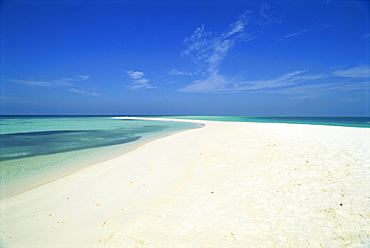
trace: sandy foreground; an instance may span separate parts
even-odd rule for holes
[[[34,189],[1,200],[1,227],[2,247],[48,247],[175,247],[327,247],[370,247],[370,129],[289,124],[248,123],[197,121],[206,125],[202,128],[184,131],[149,142],[128,153],[116,158],[87,168]]]

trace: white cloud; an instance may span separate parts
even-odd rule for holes
[[[227,57],[231,49],[239,42],[250,41],[253,37],[254,33],[249,31],[254,24],[253,29],[259,31],[261,28],[271,24],[280,23],[277,19],[270,18],[269,13],[269,8],[266,3],[261,9],[259,18],[252,17],[252,12],[246,12],[235,22],[229,25],[228,30],[220,34],[206,30],[204,26],[198,27],[191,36],[185,39],[184,43],[186,47],[182,52],[182,56],[187,57],[194,61],[199,67],[200,73],[195,74],[204,77],[194,81],[178,90],[182,92],[201,93],[235,93],[239,92],[279,94],[290,94],[296,99],[301,99],[314,98],[323,95],[329,94],[336,91],[345,92],[361,90],[368,90],[369,83],[362,83],[357,80],[350,82],[348,78],[361,78],[369,76],[369,68],[365,66],[354,67],[347,70],[340,70],[317,74],[311,74],[304,70],[299,70],[284,74],[274,78],[251,81],[239,80],[219,74],[222,61]],[[329,28],[331,26],[325,25],[317,27],[305,29],[287,35],[281,40],[290,38],[304,34],[308,32]],[[334,81],[334,76],[345,77],[347,81]],[[186,75],[176,70],[171,70],[172,75]]]
[[[232,23],[229,27],[230,31],[221,35],[225,38],[227,38],[235,34],[244,32],[245,31],[244,28],[246,24],[246,23],[240,20],[236,21],[238,22]]]
[[[176,69],[172,69],[174,70],[168,71],[168,74],[173,75],[185,75],[190,76],[194,75],[194,73],[185,71],[180,71]]]
[[[206,79],[193,81],[193,83],[179,90],[185,92],[192,92],[215,93],[222,93],[246,91],[251,91],[264,90],[274,88],[280,88],[295,85],[308,80],[312,78],[316,78],[316,76],[308,76],[304,79],[300,78],[303,76],[298,76],[306,71],[297,71],[290,73],[285,74],[276,78],[272,79],[253,81],[246,81],[238,82],[227,78],[219,74],[218,71],[213,71]]]
[[[52,81],[52,82],[47,81],[31,80],[24,80],[10,79],[6,79],[6,81],[21,84],[33,86],[39,86],[52,87],[56,87],[63,86],[60,83],[56,83]]]
[[[262,19],[257,19],[257,24],[261,27],[266,27],[271,25],[283,23],[280,17],[275,16],[274,12],[267,3],[268,2],[264,2],[261,6],[259,13],[261,18]]]
[[[50,87],[66,87],[73,86],[73,82],[77,82],[84,81],[90,78],[88,77],[90,76],[78,76],[75,78],[63,78],[55,80],[46,81],[36,80],[22,80],[12,79],[8,79],[5,81],[13,82],[21,84],[33,86]]]
[[[238,21],[229,25],[229,31],[226,32],[220,35],[207,31],[205,31],[204,26],[197,28],[191,37],[184,40],[187,47],[182,53],[183,56],[187,56],[194,60],[199,65],[203,66],[205,68],[206,76],[204,79],[194,81],[189,85],[180,89],[183,92],[199,92],[208,93],[235,92],[249,90],[257,90],[262,89],[283,87],[295,84],[303,80],[295,77],[299,74],[303,73],[303,71],[298,71],[286,74],[275,79],[255,81],[251,82],[246,81],[242,82],[236,82],[227,78],[224,76],[219,74],[219,67],[221,63],[226,57],[237,41],[247,41],[246,37],[251,37],[251,35],[246,32],[246,26],[248,23],[248,14],[243,14]],[[269,17],[265,14],[264,18]]]
[[[298,36],[305,33],[311,31],[307,29],[305,30],[303,30],[295,33],[289,34],[284,36],[284,38],[290,38],[296,36]]]
[[[252,12],[247,11],[239,17],[237,21],[230,24],[228,30],[220,34],[205,30],[204,25],[196,29],[192,35],[184,40],[186,47],[181,53],[183,57],[188,57],[198,65],[200,70],[199,74],[206,77],[203,79],[194,81],[189,85],[180,89],[180,91],[187,92],[216,92],[233,91],[237,90],[234,84],[225,77],[219,74],[219,68],[222,62],[228,55],[231,49],[239,42],[247,42],[253,39],[253,32],[248,31],[252,20],[252,23],[260,28],[274,22],[268,15],[269,9],[268,5],[264,4],[261,9],[258,17],[252,17]]]
[[[326,74],[306,75],[298,74],[300,75],[295,76],[295,78],[305,80],[317,80],[327,78],[331,76],[327,74]],[[305,72],[307,71],[303,71],[301,72]]]
[[[148,85],[149,80],[145,78],[144,79],[144,74],[143,72],[130,70],[131,71],[126,71],[129,77],[133,79],[134,79],[132,83],[125,87],[131,90],[139,90],[143,89],[156,88],[156,87],[149,84]]]
[[[332,72],[333,75],[341,77],[358,78],[363,78],[370,77],[370,67],[365,65],[360,65],[362,66],[359,66],[344,70],[337,70]]]
[[[318,83],[298,85],[290,88],[279,89],[275,90],[266,91],[266,93],[275,94],[281,94],[300,95],[293,98],[294,99],[298,99],[315,98],[322,95],[326,95],[331,93],[341,91],[339,92],[361,91],[366,90],[369,84],[361,82],[363,83],[352,84],[340,83]]]
[[[213,71],[206,79],[193,81],[191,84],[179,90],[183,92],[202,93],[235,93],[239,92],[260,93],[262,92],[270,94],[284,94],[297,95],[292,99],[301,99],[314,98],[334,92],[364,91],[368,90],[369,82],[351,82],[353,83],[343,82],[329,83],[327,81],[321,81],[334,76],[327,74],[321,74],[313,75],[307,74],[307,71],[296,71],[289,73],[287,73],[275,78],[253,81],[240,81],[232,80],[221,75],[217,71]]]
[[[294,37],[299,36],[306,33],[314,31],[322,30],[323,29],[329,28],[332,26],[328,25],[319,25],[321,26],[313,27],[305,29],[289,34],[285,35],[284,37],[279,40],[279,42],[281,42],[287,39]]]
[[[60,79],[47,81],[35,80],[26,80],[8,79],[5,81],[32,86],[47,87],[54,88],[61,87],[65,87],[69,88],[68,91],[81,94],[87,96],[96,96],[100,95],[99,93],[87,91],[80,85],[76,84],[76,82],[81,82],[86,80],[90,78],[89,76],[81,75],[79,75],[74,78],[70,78],[66,77]],[[81,89],[76,89],[79,88]]]
[[[144,75],[144,73],[143,72],[130,70],[131,71],[126,71],[129,77],[131,77],[133,79],[139,79],[143,77]]]
[[[149,80],[145,79],[137,79],[139,80],[134,80],[136,81],[127,86],[126,87],[131,90],[138,90],[143,89],[156,88],[156,87],[149,84],[148,85]]]
[[[180,90],[180,91],[185,92],[196,92],[209,93],[213,93],[222,92],[226,90],[231,90],[228,86],[230,83],[226,78],[221,75],[219,75],[217,71],[213,71],[206,79],[202,80],[197,80],[193,81],[193,83],[181,89]]]
[[[101,95],[100,93],[92,92],[82,89],[71,88],[70,90],[69,88],[69,91],[80,94],[86,96],[97,96]]]
[[[245,27],[247,24],[247,19],[244,14],[236,22],[229,25],[229,31],[225,32],[220,35],[216,33],[205,30],[204,25],[196,29],[191,37],[186,38],[184,42],[187,47],[186,49],[182,51],[182,55],[190,58],[200,66],[204,68],[208,71],[211,71],[218,67],[219,65],[226,56],[235,43],[239,41],[248,41],[251,35],[245,31]]]
[[[75,80],[76,81],[82,81],[86,80],[90,78],[89,76],[80,75],[76,77],[79,79]]]
[[[52,80],[51,82],[57,87],[69,86],[73,86],[73,82],[79,82],[84,81],[90,78],[88,77],[90,76],[78,76],[75,78],[64,78],[56,80]]]
[[[278,77],[274,79],[265,80],[261,80],[248,82],[249,81],[243,82],[239,86],[235,88],[241,91],[246,90],[258,90],[272,88],[277,88],[289,86],[294,85],[300,83],[304,80],[296,76],[306,72],[304,71],[296,71],[294,72],[288,73]]]
[[[273,94],[282,94],[295,95],[299,95],[293,98],[294,99],[302,99],[315,98],[319,96],[320,95],[327,94],[327,87],[331,85],[329,84],[306,84],[302,85],[297,85],[294,87],[289,87],[287,88],[270,90],[266,91],[266,93]]]

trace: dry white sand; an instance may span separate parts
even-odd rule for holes
[[[370,129],[289,124],[272,124],[198,121],[207,124],[203,128],[184,131],[150,142],[117,158],[90,167],[34,189],[5,199],[1,201],[2,233],[2,246],[7,247],[48,247],[244,247],[370,247]]]

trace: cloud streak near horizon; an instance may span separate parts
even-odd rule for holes
[[[251,12],[245,12],[237,21],[229,25],[229,29],[225,32],[218,34],[215,32],[207,31],[203,25],[197,28],[191,36],[185,39],[184,43],[186,47],[181,54],[183,57],[187,57],[198,65],[200,73],[192,75],[201,75],[203,78],[193,81],[189,84],[179,89],[180,92],[193,93],[236,93],[241,92],[258,93],[262,92],[270,94],[274,93],[279,94],[285,94],[298,95],[292,99],[314,98],[335,91],[341,91],[368,90],[370,70],[368,65],[362,65],[346,69],[340,69],[317,74],[308,73],[308,70],[299,70],[283,74],[275,78],[252,81],[244,80],[237,80],[219,73],[222,61],[227,57],[231,49],[239,42],[248,42],[255,38],[257,32],[252,32],[249,30],[256,30],[255,26],[261,30],[262,25],[256,25],[256,16],[252,17]],[[305,29],[298,32],[287,35],[283,38],[289,38],[301,35],[314,30],[319,30],[329,28],[329,24],[317,28]],[[272,19],[265,13],[261,10],[259,18]],[[367,80],[360,82],[356,79],[367,78]],[[347,81],[353,79],[353,82]]]
[[[54,80],[26,80],[10,79],[6,79],[5,81],[31,86],[44,87],[53,88],[57,88],[64,87],[69,88],[68,91],[80,94],[86,96],[98,96],[101,94],[96,92],[94,88],[91,92],[91,90],[84,89],[84,87],[76,83],[88,80],[91,77],[84,75],[80,75],[73,78],[65,77],[60,79]]]
[[[362,65],[353,68],[338,70],[329,73],[312,75],[307,72],[309,71],[298,71],[287,73],[276,78],[252,81],[237,81],[229,79],[216,73],[212,74],[204,80],[194,81],[193,84],[187,86],[184,92],[213,93],[235,93],[245,91],[252,93],[259,93],[264,92],[270,94],[284,94],[299,95],[293,99],[315,98],[321,95],[328,94],[333,91],[342,91],[344,92],[360,90],[364,91],[369,90],[369,67]],[[343,81],[343,79],[358,79],[355,81]]]
[[[360,65],[362,66],[353,67],[353,68],[337,70],[332,72],[333,75],[341,77],[356,78],[363,78],[370,77],[370,67],[365,65]]]

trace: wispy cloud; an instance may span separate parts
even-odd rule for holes
[[[278,41],[280,42],[284,41],[290,38],[302,35],[309,32],[316,31],[324,29],[331,27],[330,25],[320,25],[322,26],[308,28],[297,31],[286,35]]]
[[[273,79],[260,80],[254,81],[237,81],[229,79],[221,75],[217,71],[213,71],[210,76],[203,80],[196,80],[191,84],[181,89],[180,91],[187,92],[217,93],[228,93],[246,91],[255,92],[257,91],[275,88],[280,88],[295,85],[309,80],[313,80],[323,77],[319,75],[302,75],[306,71],[297,71],[285,74]]]
[[[360,66],[342,70],[330,71],[319,73],[312,73],[307,70],[298,70],[280,75],[276,77],[252,81],[246,80],[242,80],[220,74],[222,61],[226,58],[233,47],[240,42],[247,42],[253,39],[264,26],[270,25],[276,23],[280,23],[277,19],[269,18],[269,5],[265,5],[261,8],[259,18],[247,11],[239,17],[237,21],[229,25],[228,30],[222,33],[207,31],[204,26],[198,27],[191,36],[185,39],[184,43],[186,47],[182,52],[182,56],[189,58],[197,64],[200,71],[197,75],[203,76],[178,90],[182,92],[197,93],[233,93],[244,92],[253,93],[280,94],[292,95],[292,99],[301,99],[314,98],[336,92],[344,92],[369,90],[369,82],[358,80],[369,76],[369,66]],[[287,39],[299,36],[309,32],[329,28],[329,25],[322,25],[317,27],[304,29],[296,32],[285,35],[282,39]],[[174,70],[173,74],[182,74]]]
[[[370,33],[368,33],[364,35],[360,38],[367,39],[365,38],[370,38]]]
[[[186,71],[182,71],[175,69],[168,71],[168,74],[173,75],[184,75],[191,76],[195,74],[195,73],[190,72]]]
[[[363,98],[359,97],[352,97],[354,98],[349,97],[347,98],[345,98],[341,101],[348,102],[360,102],[364,100]]]
[[[334,81],[332,76],[329,74],[318,74],[320,75],[305,76],[299,75],[292,77],[293,84],[287,87],[280,87],[272,88],[264,90],[265,93],[274,94],[281,94],[296,95],[291,99],[300,99],[315,98],[321,96],[330,94],[334,92],[343,92],[364,91],[368,90],[369,82],[360,82]],[[324,81],[320,81],[319,79],[324,79]]]
[[[6,79],[6,81],[33,86],[55,87],[64,87],[73,86],[73,83],[76,82],[80,82],[89,79],[89,76],[85,76],[81,75],[79,76],[74,77],[76,78],[63,78],[55,80],[46,81],[42,80],[24,80],[10,79]]]
[[[149,80],[144,77],[144,73],[140,71],[136,71],[130,70],[125,72],[127,73],[127,74],[133,81],[133,82],[125,87],[131,90],[139,90],[143,89],[156,88],[156,87],[149,84],[148,85]]]
[[[245,81],[239,82],[228,79],[221,75],[220,76],[216,70],[210,76],[203,80],[196,80],[191,84],[180,90],[184,92],[192,92],[215,93],[222,93],[246,91],[252,91],[263,90],[271,88],[277,88],[289,86],[299,83],[310,78],[310,77],[306,75],[307,79],[303,79],[297,76],[303,73],[305,71],[297,71],[285,74],[276,78],[272,79],[253,81]]]
[[[284,38],[290,38],[296,36],[298,36],[302,34],[306,33],[310,31],[309,29],[304,29],[306,30],[301,30],[301,31],[290,34],[284,36]]]
[[[219,74],[217,70],[215,70],[210,73],[206,79],[193,81],[193,83],[181,89],[180,90],[180,91],[185,92],[191,92],[210,93],[218,93],[228,91],[232,91],[232,89],[230,86],[232,83],[227,79],[223,76]]]
[[[252,40],[253,36],[252,32],[247,32],[247,25],[250,19],[250,12],[246,12],[240,16],[236,22],[230,24],[228,30],[220,34],[205,30],[204,25],[196,29],[192,35],[184,40],[186,47],[181,53],[183,57],[188,57],[198,65],[202,75],[206,76],[206,78],[202,80],[195,80],[189,85],[179,90],[185,92],[212,92],[221,91],[230,84],[225,77],[219,74],[219,67],[221,63],[227,56],[229,52],[237,42],[246,42]]]
[[[132,78],[133,79],[139,79],[143,77],[144,75],[144,73],[143,72],[130,70],[131,71],[127,71],[128,76]]]
[[[54,80],[28,80],[8,79],[4,80],[7,81],[30,86],[45,87],[53,88],[64,87],[69,88],[68,91],[88,96],[97,96],[101,94],[94,92],[85,89],[80,85],[76,83],[81,82],[89,79],[91,77],[83,75],[80,75],[73,78],[65,77],[60,79]]]
[[[370,77],[370,67],[365,65],[360,65],[362,66],[359,66],[347,69],[337,70],[332,72],[333,75],[341,77],[356,78],[363,78]]]
[[[298,85],[294,87],[274,90],[266,91],[266,93],[273,94],[281,94],[296,95],[291,99],[300,99],[317,98],[317,97],[330,94],[334,92],[343,92],[362,91],[366,90],[369,84],[365,82],[361,82],[353,84],[339,83],[318,83],[304,84]]]
[[[183,57],[188,57],[198,65],[200,72],[196,75],[203,75],[203,79],[193,81],[191,84],[179,89],[183,92],[206,92],[208,93],[236,91],[241,86],[219,73],[219,69],[222,62],[237,43],[244,42],[248,42],[254,39],[256,35],[260,32],[262,28],[272,24],[281,23],[276,19],[271,17],[270,13],[270,9],[267,4],[263,4],[261,7],[259,12],[245,11],[235,22],[230,24],[227,30],[221,33],[207,31],[204,25],[197,28],[192,35],[184,40],[186,47],[181,53]]]
[[[282,20],[279,18],[281,17],[277,17],[274,12],[276,12],[271,8],[270,8],[269,4],[266,3],[268,2],[264,2],[261,6],[259,13],[261,18],[257,18],[257,22],[261,28],[266,27],[268,26],[282,23]]]
[[[229,25],[229,29],[225,33],[217,34],[216,32],[206,31],[204,25],[196,29],[194,33],[189,37],[185,39],[184,44],[186,45],[186,49],[182,51],[182,56],[188,57],[196,63],[203,69],[211,73],[216,69],[228,54],[231,48],[232,49],[236,42],[244,41],[248,41],[252,39],[252,34],[246,31],[246,26],[248,23],[248,16],[245,12],[245,14],[241,15],[237,21]]]
[[[34,80],[24,80],[12,79],[8,79],[5,81],[21,84],[32,86],[51,87],[61,87],[70,86],[73,85],[69,82],[64,81],[66,80],[61,81],[57,80],[48,81]]]
[[[306,71],[293,71],[295,72],[288,73],[278,77],[274,79],[264,80],[255,81],[247,82],[249,81],[243,82],[238,86],[235,88],[240,91],[245,90],[259,90],[264,89],[279,88],[283,87],[290,86],[300,83],[305,80],[297,76],[305,72]],[[306,77],[309,78],[309,76]]]
[[[204,80],[196,80],[191,84],[181,89],[182,92],[203,93],[235,93],[242,92],[276,94],[285,94],[292,95],[292,99],[301,99],[314,98],[336,92],[364,91],[368,91],[370,83],[365,81],[359,82],[349,82],[341,80],[332,81],[336,77],[329,73],[315,74],[311,74],[307,71],[296,71],[284,74],[275,78],[252,81],[238,81],[229,79],[219,74],[216,70]]]
[[[98,96],[102,94],[94,92],[93,92],[82,89],[70,88],[69,91],[80,94],[86,96]]]
[[[20,103],[36,103],[36,101],[29,100],[23,99],[16,97],[10,97],[4,96],[0,96],[0,101],[3,102]]]

